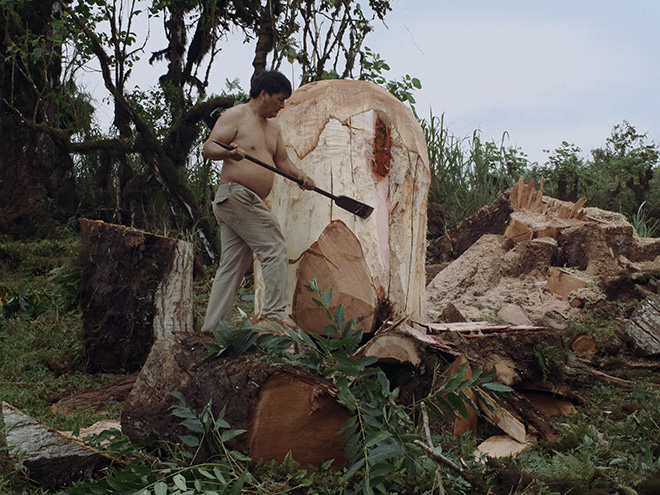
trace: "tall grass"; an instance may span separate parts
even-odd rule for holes
[[[640,237],[654,237],[660,229],[660,219],[653,217],[652,213],[649,213],[649,210],[645,209],[646,201],[644,201],[638,208],[637,212],[631,216],[631,222]]]
[[[470,137],[459,138],[449,132],[444,121],[444,114],[437,116],[431,112],[428,120],[419,119],[426,136],[431,172],[431,181],[429,193],[429,201],[447,205],[447,215],[445,219],[445,227],[449,229],[478,210],[483,206],[493,201],[508,188],[513,186],[529,164],[525,156],[518,148],[506,147],[504,142],[507,137],[505,132],[500,143],[484,141],[479,130],[475,130]]]

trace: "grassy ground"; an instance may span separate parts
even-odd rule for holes
[[[77,412],[69,417],[51,412],[51,405],[61,398],[107,383],[119,377],[105,374],[91,375],[85,372],[82,339],[81,311],[77,303],[78,272],[75,265],[78,243],[75,236],[63,239],[28,243],[0,241],[0,334],[0,398],[55,429],[70,430],[88,426],[101,419],[118,418],[120,411],[117,407],[103,413]],[[638,384],[632,392],[606,386],[577,390],[585,400],[575,415],[554,420],[563,435],[556,443],[539,442],[516,459],[490,463],[485,476],[493,494],[635,494],[644,495],[660,493],[660,393],[657,374],[652,367],[633,370],[627,366],[625,348],[618,355],[597,357],[603,365],[610,363],[608,372],[637,380]],[[15,468],[5,448],[0,448],[0,493],[52,493],[29,484]],[[500,434],[484,426],[477,436],[465,436],[459,439],[448,437],[435,439],[450,457],[469,459],[476,445],[490,434]],[[195,295],[195,312],[198,319],[203,315],[212,279],[196,282]],[[447,493],[471,493],[469,488],[450,472],[444,470]],[[603,322],[593,322],[593,332],[600,331]],[[243,302],[243,309],[250,314],[250,302]],[[588,320],[579,330],[589,332]],[[250,293],[250,287],[246,285],[241,294]]]

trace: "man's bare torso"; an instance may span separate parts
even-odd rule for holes
[[[274,119],[263,119],[252,113],[247,105],[243,104],[228,110],[229,114],[222,116],[233,119],[235,126],[235,135],[229,140],[244,149],[246,153],[269,164],[274,164],[274,157],[277,150],[279,134],[279,128]],[[253,191],[263,199],[270,193],[274,180],[273,172],[246,159],[238,161],[230,159],[224,159],[219,183],[238,182]]]

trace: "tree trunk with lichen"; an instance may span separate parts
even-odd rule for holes
[[[138,371],[145,362],[154,342],[177,331],[193,331],[192,289],[193,249],[190,243],[98,221],[81,219],[81,249],[79,261],[82,271],[80,294],[83,313],[84,346],[86,357],[86,367],[89,372]]]
[[[53,36],[52,18],[60,12],[55,1],[43,1],[20,2],[10,7],[4,5],[0,12],[0,58],[2,66],[0,73],[0,169],[0,231],[17,239],[44,238],[57,234],[60,226],[73,214],[79,205],[74,183],[73,162],[68,153],[66,142],[38,127],[71,116],[63,115],[55,116],[59,111],[52,102],[61,97],[61,60],[59,47],[52,42]],[[38,58],[20,48],[28,45],[35,50],[42,50],[47,54]]]
[[[345,304],[347,317],[359,321],[361,330],[372,332],[384,320],[411,315],[419,320],[425,318],[425,260],[426,208],[430,175],[426,143],[422,129],[410,109],[384,89],[370,82],[343,80],[324,80],[304,85],[293,93],[279,117],[289,156],[296,165],[314,179],[317,186],[337,196],[347,196],[373,207],[373,213],[366,220],[338,207],[332,200],[313,192],[301,190],[295,183],[278,177],[268,200],[279,219],[286,237],[290,260],[289,285],[292,315],[306,332],[321,332],[328,322],[322,311],[315,312],[310,293],[304,288],[315,276],[322,292],[333,290],[332,307]]]

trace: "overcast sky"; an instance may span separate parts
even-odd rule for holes
[[[554,150],[564,141],[577,145],[587,156],[591,149],[604,146],[614,125],[626,120],[656,143],[660,140],[660,3],[656,0],[615,1],[601,0],[432,0],[395,0],[386,19],[387,28],[381,25],[366,39],[366,45],[379,53],[390,64],[392,79],[407,74],[420,78],[424,87],[417,94],[417,112],[424,118],[431,107],[435,116],[444,113],[449,130],[461,138],[480,128],[483,138],[500,142],[505,131],[509,134],[507,145],[520,147],[532,161],[547,161],[546,149]]]
[[[577,145],[587,157],[591,149],[604,146],[614,125],[626,120],[656,143],[660,140],[660,0],[394,0],[384,23],[376,22],[376,30],[367,36],[365,45],[378,53],[392,67],[385,77],[398,80],[407,74],[420,79],[424,87],[415,93],[420,117],[443,114],[449,131],[459,137],[469,137],[477,128],[485,140],[500,142],[506,132],[505,145],[519,147],[533,161],[545,162],[548,156],[543,150],[555,150],[564,141]],[[214,73],[220,74],[209,91],[220,94],[226,78],[238,77],[244,89],[248,89],[254,48],[233,41],[221,53]],[[139,75],[132,82],[140,82],[143,89],[165,70],[148,68]],[[289,69],[283,69],[297,85],[299,75]],[[152,36],[162,32],[161,25],[152,25]]]

